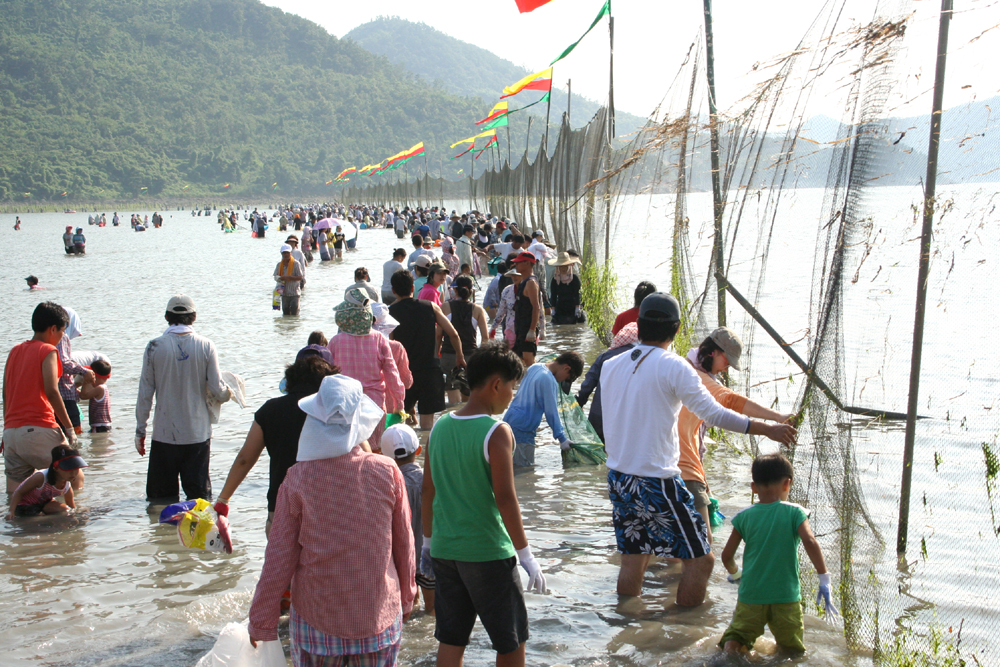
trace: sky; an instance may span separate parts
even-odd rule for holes
[[[267,4],[313,21],[338,37],[379,16],[395,16],[429,25],[453,37],[476,44],[531,71],[539,71],[586,30],[602,5],[602,0],[554,0],[531,13],[519,14],[514,0],[428,0],[367,0],[363,2],[317,2],[313,0],[262,0]],[[612,0],[612,12],[615,17],[615,107],[644,117],[653,111],[672,81],[692,41],[696,39],[704,23],[702,0]],[[721,110],[730,109],[749,92],[767,70],[752,71],[755,63],[765,63],[794,49],[822,6],[821,0],[717,0],[713,4],[717,96]],[[1000,0],[955,0],[956,10],[951,23],[945,109],[1000,94],[1000,68],[993,66],[1000,47]],[[913,13],[907,26],[910,49],[899,57],[898,66],[910,73],[911,86],[890,103],[894,116],[929,113],[941,0],[893,0],[891,6],[908,6]],[[554,73],[555,84],[562,88],[572,78],[573,92],[603,103],[607,99],[609,40],[606,17],[566,59],[557,64]],[[841,19],[844,28],[869,22],[876,16],[874,0],[846,0]]]

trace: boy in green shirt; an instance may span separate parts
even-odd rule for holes
[[[729,582],[739,582],[739,595],[734,617],[718,645],[728,652],[749,651],[768,625],[779,647],[804,652],[802,611],[799,572],[798,547],[800,540],[819,576],[819,591],[816,605],[823,605],[829,619],[838,614],[831,601],[830,582],[821,548],[809,526],[807,510],[796,504],[787,502],[793,476],[792,464],[781,453],[758,456],[752,464],[752,491],[757,494],[759,502],[737,513],[732,519],[733,531],[722,553],[722,561],[730,575]],[[746,541],[743,559],[743,572],[735,563],[735,553],[741,541]]]
[[[524,371],[520,359],[501,342],[491,341],[482,346],[468,359],[466,372],[470,390],[469,400],[461,409],[440,418],[430,433],[425,459],[422,495],[423,542],[420,569],[425,572],[432,566],[436,583],[435,606],[438,667],[460,666],[477,616],[489,635],[500,666],[524,666],[528,624],[517,566],[518,560],[529,576],[528,589],[546,593],[544,576],[531,553],[524,530],[514,484],[513,461],[514,438],[510,426],[491,416],[504,411],[513,397],[514,387]]]

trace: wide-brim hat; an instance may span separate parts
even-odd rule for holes
[[[395,328],[399,326],[399,321],[394,318],[390,313],[389,308],[386,304],[379,302],[370,303],[375,320],[373,328],[388,336]]]
[[[298,400],[298,407],[308,415],[299,437],[296,461],[305,461],[327,459],[346,454],[371,436],[375,429],[384,417],[384,411],[364,394],[361,382],[343,375],[338,374],[325,377],[318,392]]]
[[[548,260],[547,264],[551,266],[564,266],[577,263],[580,263],[580,259],[571,255],[565,251],[561,251],[556,258]]]
[[[335,321],[341,332],[359,336],[367,335],[371,331],[373,318],[373,311],[369,300],[358,287],[347,290],[345,300],[333,308],[336,312]]]

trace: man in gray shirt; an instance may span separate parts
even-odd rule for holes
[[[207,400],[209,396],[220,402],[228,401],[232,392],[222,380],[216,350],[213,342],[194,333],[192,326],[196,318],[195,305],[190,297],[178,294],[168,301],[165,317],[169,325],[164,334],[148,343],[143,358],[136,409],[136,448],[141,457],[146,455],[147,424],[155,394],[156,406],[147,475],[146,494],[149,502],[174,502],[179,496],[178,476],[187,499],[213,498],[209,474],[210,443],[212,431]]]

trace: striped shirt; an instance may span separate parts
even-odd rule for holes
[[[89,424],[91,428],[111,425],[109,391],[106,386],[102,386],[103,390],[103,394],[100,399],[92,398],[88,401],[88,408]]]

